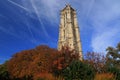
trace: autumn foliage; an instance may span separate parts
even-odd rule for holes
[[[77,61],[79,58],[79,57],[77,53],[74,53],[74,50],[71,50],[67,47],[63,47],[58,56],[56,56],[55,60],[53,62],[53,73],[57,76],[62,74],[61,71],[67,67],[68,66],[69,66],[72,61],[76,59]]]
[[[105,68],[106,58],[103,54],[92,52],[88,52],[85,57],[85,62],[91,65],[91,67],[92,65],[96,73],[104,73],[106,71]]]
[[[42,45],[30,50],[25,50],[17,53],[13,55],[11,59],[0,66],[0,80],[75,80],[94,80],[120,80],[120,65],[119,67],[120,59],[120,42],[116,48],[110,47],[107,48],[107,52],[108,51],[106,56],[104,56],[100,53],[90,52],[86,53],[85,57],[84,58],[82,62],[81,60],[80,62],[78,53],[75,53],[75,51],[70,49],[69,47],[63,47],[61,51],[59,51],[57,50],[44,45]]]
[[[11,78],[19,79],[26,78],[30,80],[31,79],[37,80],[37,78],[46,78],[44,77],[48,78],[48,76],[52,78],[51,80],[53,80],[53,75],[55,76],[59,76],[61,71],[67,67],[71,62],[72,60],[77,59],[78,59],[77,56],[78,58],[77,54],[75,54],[73,50],[69,50],[69,48],[67,47],[62,47],[64,48],[60,51],[56,51],[58,50],[50,48],[47,46],[42,46],[44,45],[40,46],[39,46],[34,49],[22,51],[18,53],[17,53],[14,55],[13,56],[9,61],[7,65],[8,71],[11,75],[10,74]]]
[[[23,51],[15,54],[8,63],[8,70],[11,75],[12,78],[18,78],[31,77],[35,78],[39,75],[41,75],[41,73],[50,73],[52,72],[53,60],[55,60],[56,56],[60,53],[57,50],[49,48],[50,47],[44,46],[39,46],[35,48],[35,49]]]
[[[115,76],[111,73],[104,73],[100,74],[96,74],[95,79],[93,80],[115,80],[114,77]]]

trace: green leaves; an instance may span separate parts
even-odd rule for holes
[[[93,68],[89,65],[79,61],[80,60],[74,60],[67,68],[63,70],[63,75],[65,79],[66,80],[93,80],[94,76],[94,72]]]
[[[107,48],[107,52],[108,51],[106,56],[107,58],[107,63],[108,65],[112,65],[120,68],[119,66],[120,64],[120,53],[119,55],[120,51],[120,44],[119,42],[116,48],[110,47]]]
[[[6,63],[5,63],[1,65],[0,66],[0,80],[9,80],[9,72],[8,74]]]
[[[108,72],[109,72],[113,73],[116,77],[116,80],[120,80],[120,43],[117,43],[119,44],[115,47],[117,48],[109,47],[107,48],[107,52],[108,51],[106,56],[107,58],[106,66],[108,70]]]

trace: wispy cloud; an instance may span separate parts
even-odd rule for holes
[[[90,12],[92,9],[95,2],[95,0],[91,0],[89,6],[87,13],[86,17],[87,16],[88,17],[90,13]]]
[[[117,28],[115,29],[111,29],[104,31],[106,32],[96,33],[96,35],[94,35],[92,39],[92,44],[91,42],[93,49],[93,51],[100,52],[105,52],[106,48],[109,46],[115,46],[117,44],[117,40],[119,40],[120,39],[119,35],[117,38],[117,36],[120,32]]]
[[[5,32],[3,33],[7,33],[7,34],[19,39],[23,40],[27,40],[34,44],[40,43],[39,42],[39,41],[35,39],[33,33],[31,29],[31,26],[29,21],[27,21],[27,17],[24,17],[20,14],[19,14],[16,16],[20,18],[18,19],[22,20],[20,21],[26,25],[24,27],[22,32],[19,28],[19,31],[16,32],[16,26],[9,24],[8,23],[6,27],[4,26],[0,26],[0,31]],[[21,4],[13,1],[14,0],[7,0],[10,4],[14,4],[13,5],[18,7],[22,10],[26,11],[25,15],[31,16],[30,15],[29,12],[30,14],[30,9],[26,8],[28,7],[23,7],[25,6]],[[24,32],[25,27],[27,27],[28,31],[29,31],[30,35],[26,32]],[[5,18],[6,16],[5,17],[2,15],[0,15],[0,16]],[[17,23],[13,21],[14,23],[15,24],[19,24]],[[8,17],[7,19],[9,19]],[[22,21],[23,20],[25,21]]]
[[[43,31],[46,36],[49,37],[48,33],[47,32],[43,23],[42,22],[41,17],[40,19],[39,13],[33,1],[34,0],[30,0],[31,2],[31,4],[35,12],[40,23]]]
[[[26,11],[30,11],[25,7],[24,7],[21,5],[11,0],[6,0],[9,2],[14,5],[19,7]]]
[[[109,46],[114,46],[119,42],[120,38],[120,37],[117,36],[120,35],[120,29],[119,31],[120,25],[120,18],[118,20],[118,17],[120,17],[120,9],[119,10],[120,4],[119,6],[120,2],[119,0],[112,1],[114,0],[102,0],[100,1],[96,1],[91,12],[90,17],[89,17],[92,22],[91,24],[93,25],[94,34],[93,35],[91,44],[94,51],[101,52],[105,52],[105,49]]]
[[[2,31],[6,33],[15,37],[16,38],[20,39],[22,38],[13,32],[13,28],[12,27],[8,29],[7,29],[2,26],[0,26],[0,31]]]
[[[62,7],[63,9],[64,4],[65,6],[66,1],[56,0],[58,1],[54,0],[32,0],[28,1],[22,0],[24,6],[28,8],[32,13],[36,13],[36,10],[38,15],[38,16],[44,19],[48,20],[52,23],[54,24],[59,21],[58,17],[59,19],[59,14],[58,14],[61,9]],[[32,3],[32,5],[28,4],[26,3]]]
[[[101,52],[105,52],[106,47],[110,46],[109,45],[113,46],[117,43],[120,38],[118,37],[116,37],[116,35],[120,35],[120,30],[118,30],[120,21],[113,21],[119,18],[117,17],[120,17],[120,8],[119,10],[120,4],[119,6],[120,2],[119,0],[99,0],[101,1],[95,0],[87,0],[81,1],[83,0],[78,1],[74,0],[63,0],[65,1],[57,0],[40,0],[42,1],[36,0],[36,1],[32,1],[32,5],[34,3],[38,12],[37,11],[37,15],[50,21],[51,22],[53,22],[59,24],[59,14],[58,14],[60,9],[61,10],[65,5],[65,4],[69,3],[73,6],[78,10],[80,14],[78,14],[78,18],[84,18],[89,19],[87,20],[91,22],[90,24],[93,26],[86,26],[89,27],[87,28],[92,27],[92,31],[93,33],[91,39],[91,44],[90,44],[93,49],[93,51]],[[86,28],[82,26],[82,29],[88,29]],[[79,20],[78,22],[82,21],[83,20],[77,19]],[[83,23],[80,24],[86,24],[87,22]],[[114,39],[113,37],[114,35]],[[82,40],[84,40],[83,38]],[[114,23],[115,22],[117,23]]]
[[[93,32],[90,34],[85,35],[87,36],[91,36],[91,44],[90,44],[93,50],[94,51],[101,52],[105,52],[106,47],[110,46],[114,46],[118,43],[120,39],[119,34],[120,36],[120,29],[119,31],[120,25],[120,5],[120,0],[83,0],[85,1],[81,0],[46,0],[21,0],[23,5],[24,6],[19,5],[19,4],[12,2],[14,1],[7,0],[11,3],[29,12],[30,13],[34,13],[36,14],[39,21],[42,26],[42,30],[43,30],[47,37],[50,37],[46,29],[50,28],[43,25],[42,19],[44,19],[52,23],[52,24],[54,28],[54,24],[59,24],[59,13],[61,9],[65,6],[65,4],[69,3],[77,9],[78,13],[78,21],[80,25],[84,25],[89,21],[92,26],[81,26],[82,28],[82,30],[87,31],[83,29],[89,29],[89,27],[93,29],[88,31],[90,32]],[[30,27],[28,27],[29,30],[32,36],[32,33],[30,29]],[[35,30],[32,26],[31,28],[34,30]],[[84,21],[84,23],[80,22],[83,21]],[[82,20],[85,19],[86,21]],[[85,44],[84,42],[83,45]],[[59,27],[58,25],[57,27]],[[82,40],[84,40],[83,38]]]
[[[5,26],[0,26],[0,31],[12,36],[16,38],[21,40],[25,40],[29,41],[34,44],[36,44],[39,42],[35,41],[37,40],[32,37],[31,39],[31,36],[30,36],[26,33],[22,31],[23,32],[17,32],[17,34],[15,29],[13,29],[15,28],[9,25],[9,28],[3,27]],[[26,22],[26,24],[27,24],[27,23]]]

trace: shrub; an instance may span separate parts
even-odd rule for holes
[[[95,79],[93,80],[115,80],[114,77],[115,76],[111,73],[103,73],[101,74],[97,74],[95,75]]]
[[[65,80],[79,80],[77,79],[82,80],[93,80],[94,78],[94,73],[95,75],[93,68],[89,65],[79,61],[80,60],[74,60],[67,68],[63,70],[63,76]]]
[[[10,80],[10,76],[8,72],[6,64],[8,62],[3,63],[5,64],[0,65],[0,80]]]
[[[115,79],[118,80],[120,80],[120,69],[119,69],[116,67],[109,67],[108,66],[107,71],[114,74],[115,75]]]
[[[52,74],[45,72],[47,73],[43,73],[37,74],[34,78],[34,80],[55,80],[55,78]]]

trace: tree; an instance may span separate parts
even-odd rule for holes
[[[106,70],[105,69],[106,57],[103,55],[99,53],[92,52],[88,52],[85,57],[85,61],[84,59],[85,63],[92,65],[90,66],[94,66],[93,67],[96,73],[104,73]]]
[[[120,44],[119,42],[116,48],[110,47],[109,47],[105,50],[107,50],[107,56],[106,54],[107,60],[106,65],[108,72],[111,72],[116,76],[116,80],[120,80]]]
[[[7,65],[8,70],[11,75],[12,78],[20,79],[22,80],[23,78],[27,80],[37,79],[37,76],[35,76],[43,73],[51,73],[52,71],[52,64],[55,57],[55,56],[59,54],[59,52],[55,49],[50,48],[47,46],[42,45],[40,46],[39,46],[34,49],[22,51],[18,53],[17,53],[14,55],[13,56],[8,62]]]
[[[0,80],[10,80],[9,74],[7,68],[7,64],[6,66],[7,62],[3,63],[5,64],[0,65]]]
[[[66,68],[62,71],[64,72],[62,73],[65,80],[93,80],[94,79],[94,75],[95,75],[94,71],[91,65],[85,63],[78,60],[73,60],[71,64]]]
[[[58,56],[56,56],[55,60],[53,62],[53,69],[52,67],[54,75],[58,77],[58,76],[62,75],[62,70],[66,68],[68,66],[69,66],[70,63],[74,60],[78,60],[79,58],[78,54],[73,52],[75,51],[73,50],[72,50],[68,47],[63,47]]]
[[[116,48],[110,47],[109,46],[106,50],[108,51],[106,56],[107,58],[107,64],[110,66],[114,66],[120,69],[120,44],[119,42]]]

